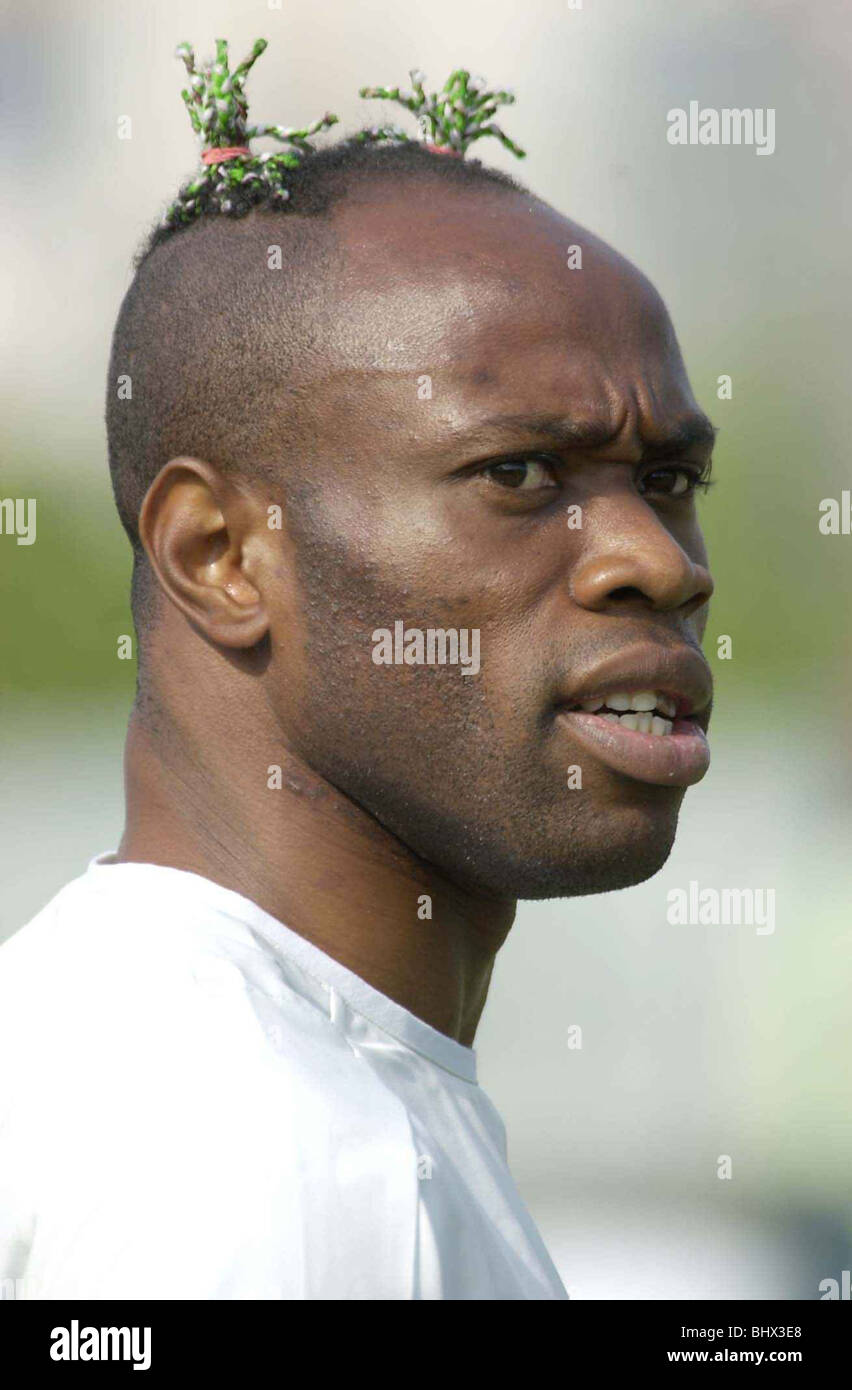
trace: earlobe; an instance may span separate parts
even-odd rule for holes
[[[165,595],[210,640],[225,647],[248,648],[260,642],[268,630],[268,618],[262,593],[246,568],[247,543],[257,522],[253,504],[212,466],[193,458],[176,458],[166,464],[151,484],[140,511],[139,534],[154,572]]]

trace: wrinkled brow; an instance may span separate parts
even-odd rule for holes
[[[616,439],[619,430],[606,421],[582,422],[565,416],[536,413],[523,413],[496,416],[478,422],[470,432],[463,431],[457,442],[471,441],[480,436],[492,438],[502,435],[508,437],[531,436],[558,446],[591,449],[603,447]],[[657,435],[643,439],[643,456],[658,458],[675,457],[696,446],[712,447],[718,431],[701,411],[682,417],[673,427]]]

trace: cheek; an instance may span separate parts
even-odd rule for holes
[[[697,564],[709,570],[709,562],[706,544],[698,521],[695,517],[683,537],[676,537],[693,564]],[[703,638],[709,617],[709,606],[706,602],[693,613],[689,621],[695,632],[700,642]]]
[[[684,547],[692,562],[700,565],[712,573],[710,566],[708,552],[702,529],[696,518],[685,542]],[[701,611],[704,623],[706,623],[707,609],[706,603]]]
[[[558,592],[565,592],[566,552],[577,538],[554,521],[558,534],[547,544],[540,523],[534,528],[507,524],[506,518],[486,518],[457,491],[408,493],[383,488],[355,497],[339,490],[327,497],[316,497],[295,537],[297,612],[290,632],[282,613],[282,658],[275,682],[306,728],[313,708],[369,711],[377,728],[401,721],[411,731],[411,715],[455,725],[465,720],[497,724],[512,741],[537,717],[545,644],[540,626]],[[459,665],[421,665],[399,661],[398,623],[406,631],[446,631],[454,634],[471,673],[462,677]],[[393,658],[387,665],[373,660],[380,629]]]
[[[672,533],[692,562],[707,567],[708,563],[707,550],[702,530],[697,516],[695,513],[680,525],[672,526]]]
[[[484,780],[496,748],[506,759],[535,733],[535,700],[543,683],[530,669],[530,637],[501,594],[472,592],[470,585],[451,586],[450,577],[432,569],[392,575],[348,558],[326,583],[316,567],[306,574],[297,652],[285,653],[271,676],[281,723],[296,747],[316,765],[336,774],[337,783],[363,796],[374,779],[386,787],[398,781],[400,767],[412,788],[425,779],[425,794],[435,794],[438,786],[454,785],[457,800],[463,793],[455,778],[465,783]]]

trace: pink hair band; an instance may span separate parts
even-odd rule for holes
[[[233,146],[208,149],[203,152],[201,158],[203,163],[207,165],[224,162],[237,157],[252,155],[249,146]]]

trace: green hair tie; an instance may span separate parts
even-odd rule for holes
[[[303,130],[267,124],[249,125],[244,83],[249,70],[268,45],[265,39],[257,39],[248,57],[230,73],[227,40],[216,39],[216,57],[197,68],[194,51],[188,43],[179,44],[175,54],[185,63],[190,82],[181,94],[195,132],[203,138],[202,161],[205,167],[201,175],[184,186],[161,222],[166,229],[186,225],[208,211],[240,216],[260,201],[278,207],[287,201],[286,170],[298,166],[303,156],[312,152],[309,137],[335,124],[339,118],[329,112]],[[258,136],[270,136],[289,147],[283,151],[253,156],[248,142]]]
[[[440,92],[427,95],[424,89],[425,74],[414,68],[410,73],[413,88],[412,92],[403,92],[397,87],[363,87],[358,94],[362,97],[395,101],[417,116],[421,129],[421,140],[431,149],[463,157],[471,143],[486,136],[493,136],[519,158],[525,157],[525,151],[518,147],[491,119],[499,106],[513,104],[516,98],[510,90],[488,91],[483,77],[472,78],[468,70],[460,69],[453,72]],[[413,139],[398,126],[378,126],[362,132],[356,138],[364,142],[385,140],[404,142]]]

